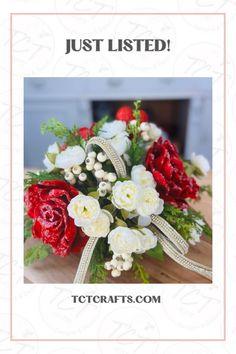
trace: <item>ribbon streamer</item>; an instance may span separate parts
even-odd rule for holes
[[[212,269],[208,267],[190,259],[184,255],[188,253],[189,247],[188,243],[184,239],[175,229],[160,216],[152,215],[152,221],[151,226],[153,226],[155,235],[157,236],[158,240],[162,246],[165,253],[176,262],[182,266],[211,280],[212,278]],[[100,137],[93,137],[88,142],[86,148],[86,152],[90,151],[91,145],[96,145],[101,148],[110,160],[113,165],[118,177],[126,177],[126,168],[124,162],[107,140]],[[74,279],[74,283],[84,283],[86,275],[92,255],[97,243],[98,238],[90,237],[84,248],[76,274]]]

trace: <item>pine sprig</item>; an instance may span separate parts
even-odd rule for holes
[[[94,135],[97,136],[99,131],[102,130],[103,125],[109,120],[109,116],[107,115],[106,115],[97,122],[94,124],[93,129]]]
[[[149,282],[149,275],[146,271],[144,267],[139,261],[139,259],[142,259],[142,256],[135,255],[135,256],[133,261],[132,270],[134,273],[135,278],[141,280],[143,284],[144,283],[148,284]]]
[[[30,248],[25,252],[24,258],[24,262],[25,266],[29,266],[30,265],[34,262],[38,260],[44,260],[48,255],[52,253],[52,248],[48,245],[42,243],[38,243]]]
[[[64,179],[62,175],[59,173],[52,173],[45,171],[40,171],[36,173],[32,172],[27,172],[26,177],[24,180],[24,183],[25,189],[29,187],[34,184],[36,184],[39,182],[41,182],[47,180],[62,180]]]
[[[47,123],[42,123],[41,126],[41,132],[43,135],[47,133],[51,133],[55,135],[57,137],[61,139],[67,137],[70,135],[70,131],[63,123],[59,121],[55,118],[50,118]]]
[[[109,255],[109,247],[106,239],[100,238],[98,241],[94,251],[91,259],[89,269],[90,267],[90,282],[93,283],[104,283],[108,275],[108,271],[104,268],[104,264],[105,260]]]

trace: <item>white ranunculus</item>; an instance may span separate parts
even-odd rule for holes
[[[156,247],[157,243],[157,237],[154,235],[152,231],[146,228],[143,228],[139,230],[133,230],[140,239],[141,243],[141,249],[136,252],[138,253],[143,253],[152,248]]]
[[[117,227],[109,233],[108,238],[108,242],[113,253],[118,254],[128,253],[130,254],[133,252],[139,251],[142,247],[141,240],[138,236],[133,230],[126,227]]]
[[[86,196],[81,194],[77,196],[73,198],[72,198],[67,208],[70,217],[73,218],[76,226],[83,227],[88,226],[97,219],[101,211],[99,203],[96,199],[90,196]]]
[[[73,167],[75,165],[81,165],[84,161],[86,156],[85,152],[83,148],[79,146],[69,146],[63,151],[59,154],[57,155],[55,163],[55,166],[59,168],[66,169]]]
[[[113,205],[119,209],[124,209],[131,212],[135,210],[136,209],[139,196],[140,193],[140,189],[137,184],[136,184],[132,181],[127,181],[121,182],[119,181],[115,183],[115,184],[112,188],[112,201]]]
[[[118,134],[114,137],[111,139],[109,139],[109,141],[113,148],[116,150],[117,154],[121,156],[122,155],[129,149],[131,142],[128,136],[128,133],[124,131]]]
[[[202,155],[197,155],[194,153],[192,153],[191,157],[191,161],[192,165],[193,165],[198,168],[203,175],[206,176],[210,169],[210,165],[207,159]]]
[[[151,187],[147,187],[147,188],[141,190],[141,192],[139,196],[139,200],[137,204],[137,211],[140,216],[146,217],[151,215],[152,214],[158,215],[162,213],[163,209],[164,202],[163,201],[159,196],[159,194],[155,189]]]
[[[131,178],[134,182],[138,184],[142,187],[151,187],[155,188],[156,184],[156,183],[153,177],[152,173],[146,170],[145,166],[141,165],[135,165],[137,166],[133,166],[131,172]]]
[[[60,151],[58,143],[55,142],[55,143],[48,146],[48,148],[47,152],[43,161],[44,164],[47,169],[47,171],[51,172],[55,167],[55,162],[56,156]]]
[[[126,123],[122,121],[114,120],[115,121],[105,123],[99,131],[98,134],[99,136],[105,139],[110,139],[114,137],[120,133],[125,131],[126,129]]]
[[[157,125],[153,123],[149,123],[149,127],[150,129],[148,130],[148,134],[151,140],[155,141],[156,140],[162,135],[162,131],[161,129],[157,127]]]
[[[112,216],[109,212],[105,210],[101,210],[96,220],[87,225],[82,228],[83,232],[88,236],[93,237],[98,237],[96,238],[102,237],[106,237],[110,231],[110,223],[114,221]]]

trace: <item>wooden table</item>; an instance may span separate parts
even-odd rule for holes
[[[72,283],[79,263],[80,256],[72,254],[64,258],[59,257],[52,254],[43,261],[39,261],[28,267],[25,267],[24,276],[25,283]],[[150,283],[210,283],[211,281],[179,265],[166,255],[164,261],[158,261],[145,255],[142,262],[150,276]],[[190,258],[208,266],[211,266],[212,260],[212,250],[211,241],[204,236],[201,237],[201,242],[194,246],[190,246],[190,250],[187,256]],[[209,225],[212,225],[212,203],[211,198],[205,194],[200,201],[192,204],[195,210],[201,211]],[[135,279],[132,271],[126,271],[118,278],[108,277],[107,283],[139,283],[140,281]],[[206,178],[202,179],[198,184],[211,184],[211,173]],[[26,241],[25,246],[26,250],[28,248],[37,241],[31,239]]]

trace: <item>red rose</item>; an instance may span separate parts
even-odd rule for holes
[[[151,171],[157,184],[156,188],[159,193],[161,198],[166,202],[181,208],[189,206],[185,200],[187,198],[196,199],[198,196],[199,187],[194,178],[188,177],[184,169],[184,165],[179,156],[176,146],[167,140],[163,141],[160,137],[149,149],[146,156],[146,168]]]
[[[75,135],[77,136],[81,136],[84,140],[88,140],[87,139],[94,136],[94,133],[92,128],[91,128],[84,127],[80,128],[76,131]]]
[[[68,255],[70,251],[78,253],[80,252],[86,243],[88,238],[83,234],[81,229],[75,226],[73,219],[68,216],[67,207],[72,198],[78,195],[78,190],[73,187],[64,181],[56,180],[48,180],[46,181],[40,182],[29,187],[25,194],[25,202],[28,216],[34,220],[32,231],[33,237],[39,239],[43,242],[52,246],[54,253],[60,256],[64,256]]]
[[[135,119],[132,108],[131,108],[128,106],[123,106],[117,111],[116,116],[116,120],[119,120],[124,121],[127,123],[128,123],[132,120]],[[140,110],[140,121],[143,122],[148,122],[149,120],[149,118],[147,114],[144,110]]]

